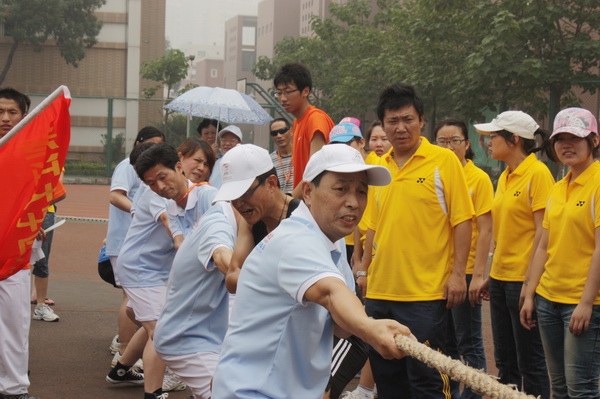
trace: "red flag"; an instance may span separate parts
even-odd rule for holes
[[[4,280],[19,271],[28,267],[32,244],[40,229],[47,209],[54,197],[54,191],[59,181],[59,177],[63,168],[70,141],[70,120],[69,107],[71,99],[67,88],[63,86],[50,96],[55,98],[46,106],[47,99],[30,114],[33,118],[0,148],[0,186],[4,192],[2,204],[0,208],[0,280]],[[18,129],[21,125],[17,125],[13,130]],[[39,108],[45,106],[40,113]]]

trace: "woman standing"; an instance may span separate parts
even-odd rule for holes
[[[437,145],[448,148],[456,154],[464,168],[465,176],[475,211],[475,217],[473,221],[472,240],[466,268],[466,278],[468,290],[468,297],[465,302],[451,309],[450,336],[455,337],[449,347],[456,347],[459,356],[471,367],[486,370],[486,360],[482,336],[481,301],[479,291],[484,281],[484,274],[488,256],[492,232],[492,219],[491,212],[493,196],[493,186],[488,174],[476,166],[472,161],[474,155],[468,135],[468,130],[466,125],[463,121],[455,119],[447,119],[440,122],[434,130],[434,135]],[[474,398],[481,398],[481,395],[473,393],[469,387],[465,387],[461,399]]]
[[[507,167],[500,176],[492,207],[493,229],[495,248],[489,279],[483,284],[482,293],[489,287],[490,305],[495,359],[501,383],[515,385],[529,394],[549,398],[549,382],[544,354],[538,329],[527,330],[520,325],[519,318],[523,282],[535,248],[538,244],[542,233],[542,223],[549,192],[554,180],[548,168],[535,157],[535,134],[545,135],[533,118],[522,111],[507,111],[500,114],[490,123],[474,125],[478,132],[489,137],[488,144],[492,158],[506,163]]]
[[[534,307],[537,312],[537,319],[551,378],[553,399],[578,397],[595,398],[600,397],[598,386],[600,366],[600,164],[595,159],[598,155],[600,141],[598,137],[597,121],[590,111],[579,108],[569,108],[562,111],[556,116],[551,141],[551,150],[556,158],[571,169],[567,176],[557,183],[551,190],[543,225],[543,233],[526,280],[525,300],[521,312],[521,323],[528,331],[536,326]]]

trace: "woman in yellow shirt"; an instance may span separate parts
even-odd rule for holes
[[[526,287],[525,300],[520,314],[522,325],[529,330],[538,324],[550,373],[553,398],[600,397],[598,386],[600,370],[600,163],[596,160],[599,150],[597,122],[591,112],[580,108],[569,108],[560,112],[555,118],[550,150],[559,161],[571,169],[567,176],[552,187],[543,224],[544,229],[525,283]],[[534,308],[537,312],[537,324],[535,319]]]
[[[490,123],[474,125],[478,132],[490,136],[488,144],[492,158],[506,163],[507,167],[499,178],[492,206],[493,232],[495,247],[489,279],[484,283],[483,291],[489,283],[490,309],[494,346],[494,355],[499,374],[500,382],[514,385],[532,395],[550,398],[550,386],[544,354],[538,329],[527,330],[519,323],[519,315],[523,283],[533,252],[539,241],[542,230],[542,223],[548,195],[554,180],[548,168],[535,157],[535,134],[545,135],[533,118],[522,111],[507,111],[500,114]]]
[[[463,121],[456,119],[447,119],[442,121],[435,127],[434,134],[437,145],[448,148],[456,154],[464,168],[465,176],[475,211],[473,222],[471,246],[466,267],[466,278],[468,290],[468,296],[465,302],[451,309],[449,320],[450,347],[454,348],[456,357],[460,357],[471,367],[486,370],[486,360],[482,336],[481,299],[479,291],[484,281],[484,273],[487,262],[492,231],[492,220],[491,211],[493,196],[493,186],[489,175],[472,163],[474,155],[468,135],[468,128]],[[465,387],[460,399],[480,399],[481,395],[472,392],[469,387]]]

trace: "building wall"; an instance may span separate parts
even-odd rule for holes
[[[36,53],[29,45],[20,45],[16,53],[11,67],[3,86],[10,86],[31,95],[33,107],[60,85],[67,85],[73,97],[71,108],[72,132],[70,157],[84,157],[80,152],[93,151],[102,151],[102,135],[107,133],[108,119],[108,97],[119,98],[127,97],[142,98],[142,88],[154,85],[150,82],[140,82],[139,68],[142,62],[156,58],[165,53],[164,28],[165,0],[142,0],[129,0],[109,0],[95,13],[103,25],[95,46],[86,50],[86,56],[76,68],[65,63],[55,42],[51,39],[45,43],[42,52]],[[114,135],[120,132],[126,133],[129,150],[140,126],[148,124],[163,104],[140,104],[136,101],[115,100],[113,104],[113,121]],[[4,63],[12,42],[11,37],[0,37],[0,63]]]
[[[257,16],[237,16],[226,21],[225,26],[225,49],[224,72],[224,87],[234,89],[237,87],[237,80],[245,78],[250,81],[256,81],[251,71],[253,65],[256,61],[256,36]]]

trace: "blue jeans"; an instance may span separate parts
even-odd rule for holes
[[[600,370],[600,305],[594,305],[588,331],[576,336],[569,332],[569,322],[576,305],[552,302],[536,294],[536,304],[537,318],[543,345],[546,353],[546,358],[551,379],[553,399],[596,398],[600,398],[598,386]]]
[[[424,398],[434,398],[447,399],[450,394],[449,380],[447,376],[417,360],[409,357],[387,360],[372,348],[370,348],[369,357],[378,392],[378,396],[382,399],[407,398],[417,399]],[[376,319],[393,319],[407,326],[420,342],[426,342],[431,348],[445,352],[447,327],[447,318],[446,301],[433,301],[403,302],[367,299],[365,309],[368,315]]]
[[[46,240],[42,242],[41,248],[45,256],[45,257],[37,261],[33,266],[32,274],[38,277],[43,278],[47,278],[49,274],[48,264],[51,248],[54,231],[52,231],[47,234]],[[43,229],[46,229],[55,224],[55,212],[47,212],[44,219],[42,226]]]
[[[530,331],[521,326],[519,314],[519,299],[522,286],[522,282],[501,281],[490,278],[490,308],[496,365],[499,371],[500,382],[506,384],[514,384],[519,390],[523,389],[529,395],[540,396],[544,399],[550,397],[550,384],[542,345],[538,328],[534,328]]]
[[[468,296],[462,304],[451,309],[449,320],[449,329],[448,334],[449,342],[448,354],[454,358],[461,359],[468,365],[476,369],[487,370],[486,359],[482,334],[482,305],[478,304],[471,308]],[[482,396],[473,392],[469,387],[465,386],[460,398],[463,399],[481,399]],[[466,275],[467,288],[470,284],[472,275]]]

